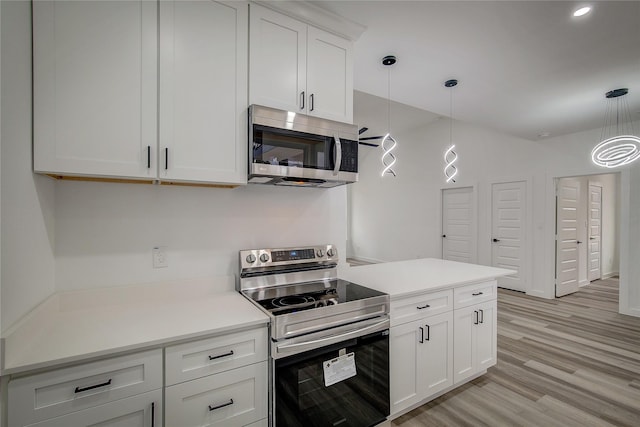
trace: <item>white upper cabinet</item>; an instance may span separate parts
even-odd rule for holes
[[[131,178],[152,178],[156,176],[155,161],[157,137],[157,3],[147,1],[87,2],[65,1],[33,1],[34,93],[34,168],[36,172]]]
[[[349,123],[353,122],[353,46],[352,42],[258,5],[250,4],[250,79],[249,92],[250,104],[257,104]]]
[[[138,179],[215,184],[246,184],[247,153],[248,4],[243,2],[192,1],[36,1],[33,8],[34,58],[34,171],[43,173],[125,179]]]
[[[247,177],[247,129],[247,77],[248,7],[244,2],[219,2],[208,0],[204,1],[190,1],[160,2],[160,53],[159,176],[160,180],[230,183],[245,184]]]

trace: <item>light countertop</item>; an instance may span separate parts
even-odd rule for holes
[[[218,283],[212,284],[211,280],[187,281],[179,283],[151,284],[58,293],[53,295],[5,333],[4,344],[4,365],[1,370],[2,375],[44,368],[124,352],[156,347],[180,340],[195,339],[238,329],[267,324],[270,319],[249,301],[233,289],[233,276],[219,279],[230,282],[222,285]]]
[[[339,277],[346,280],[390,294],[391,300],[418,294],[429,291],[451,288],[456,286],[490,280],[516,273],[515,271],[506,269],[431,258],[427,258],[356,266],[352,267],[341,265],[339,269]]]

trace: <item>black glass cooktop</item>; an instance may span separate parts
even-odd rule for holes
[[[276,316],[301,311],[314,309],[361,300],[374,297],[387,295],[383,293],[342,279],[301,283],[250,291],[244,291],[246,295],[251,298],[272,314]]]

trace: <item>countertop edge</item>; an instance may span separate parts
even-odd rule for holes
[[[472,279],[449,283],[432,287],[425,289],[408,291],[403,293],[395,294],[390,294],[390,300],[393,301],[410,297],[422,295],[428,293],[451,289],[453,289],[462,286],[483,282],[496,280],[501,275],[491,275],[493,276],[481,277]]]
[[[263,319],[253,320],[239,324],[227,325],[223,327],[212,329],[176,336],[105,349],[92,352],[35,363],[10,367],[4,367],[0,372],[0,376],[33,373],[46,370],[62,368],[80,363],[89,363],[98,360],[112,357],[116,357],[135,352],[148,350],[165,347],[169,344],[173,345],[189,341],[217,336],[232,331],[238,332],[262,325],[266,325],[271,321],[266,315]]]

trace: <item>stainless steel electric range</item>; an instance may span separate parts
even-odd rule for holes
[[[374,426],[385,420],[389,413],[389,296],[381,292],[337,278],[338,253],[334,245],[289,248],[240,250],[240,291],[270,317],[270,368],[270,425],[280,427],[307,427],[318,426],[365,427]]]

